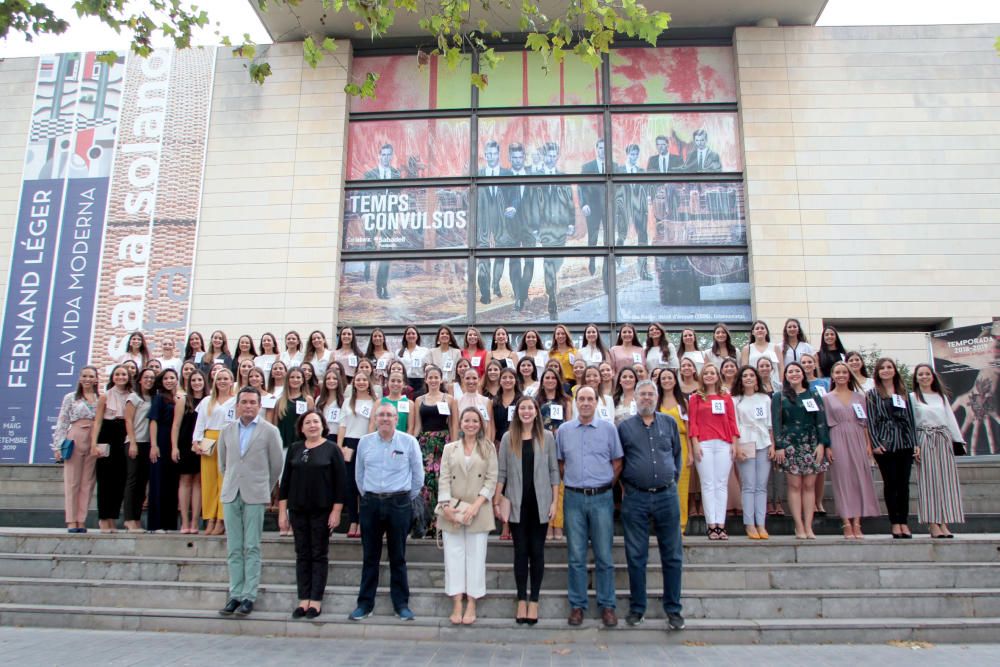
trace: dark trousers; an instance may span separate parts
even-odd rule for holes
[[[151,531],[162,530],[172,531],[177,530],[178,512],[179,467],[170,457],[169,450],[165,456],[161,453],[156,463],[150,464],[149,477],[149,498],[147,514],[147,529]]]
[[[347,489],[346,493],[347,497],[345,506],[349,523],[359,523],[359,496],[355,476],[355,460],[359,438],[344,438],[344,446],[354,452],[350,461],[345,463],[345,469],[347,480]]]
[[[329,511],[296,512],[290,510],[289,519],[293,530],[296,556],[296,581],[299,600],[322,601],[328,577],[329,557],[329,540],[330,534],[328,526]]]
[[[544,574],[544,546],[548,527],[548,523],[540,523],[537,511],[525,513],[523,506],[519,523],[509,523],[514,549],[514,572],[518,601],[529,600],[537,603]],[[527,588],[530,571],[530,597],[528,597]]]
[[[108,443],[110,447],[110,456],[97,459],[96,466],[98,517],[102,520],[118,520],[121,511],[127,475],[127,455],[125,445],[126,431],[123,419],[103,420],[97,441],[99,443]]]
[[[140,521],[143,507],[146,496],[146,488],[149,480],[150,466],[149,456],[150,442],[141,442],[137,444],[138,453],[135,458],[128,457],[126,463],[126,478],[124,496],[124,517],[126,521]]]
[[[662,601],[666,613],[680,613],[682,608],[680,601],[683,552],[681,544],[680,513],[676,484],[670,484],[668,488],[656,493],[637,490],[625,484],[621,513],[630,586],[630,611],[644,615],[647,607],[646,573],[649,551],[649,529],[652,522],[657,540],[661,563],[664,588]]]
[[[874,456],[882,476],[884,484],[884,496],[890,523],[895,524],[904,524],[908,523],[909,505],[909,484],[913,459],[913,449],[903,449]]]
[[[406,538],[410,527],[412,512],[408,493],[404,492],[390,497],[380,498],[370,492],[362,496],[360,502],[360,520],[362,535],[363,561],[360,589],[357,600],[357,606],[369,611],[374,608],[376,591],[378,587],[383,535],[387,544],[390,567],[390,596],[395,611],[408,607],[409,591],[405,555]]]

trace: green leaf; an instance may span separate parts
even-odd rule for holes
[[[322,54],[320,50],[316,45],[312,37],[308,35],[303,42],[303,53],[305,61],[313,68],[317,67],[322,58]]]
[[[332,53],[336,51],[338,47],[338,45],[334,39],[330,37],[326,37],[322,43],[322,47],[326,52]]]
[[[259,85],[263,85],[267,77],[271,76],[272,72],[270,64],[266,62],[261,63],[251,63],[248,69],[249,69],[250,80]]]
[[[472,84],[481,91],[487,87],[488,83],[488,75],[479,73],[473,73],[471,76],[471,80]]]
[[[528,34],[525,43],[526,47],[535,51],[547,51],[549,48],[549,36],[537,32]]]

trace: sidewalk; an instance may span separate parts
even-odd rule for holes
[[[456,644],[433,642],[290,639],[160,633],[143,633],[0,627],[0,662],[27,667],[38,665],[217,665],[240,664],[261,667],[268,665],[333,664],[339,667],[404,665],[408,667],[455,665],[527,666],[560,665],[656,666],[671,665],[683,666],[737,664],[741,666],[806,665],[817,667],[877,664],[881,667],[962,664],[968,666],[1000,664],[1000,644],[946,645],[904,645],[694,646],[668,647],[621,644],[607,647],[580,645],[508,645],[500,643]]]

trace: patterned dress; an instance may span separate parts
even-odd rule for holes
[[[785,451],[785,460],[781,467],[786,472],[796,476],[816,474],[827,471],[828,465],[825,461],[816,461],[814,457],[815,448],[819,445],[830,446],[829,435],[822,400],[814,393],[808,391],[797,395],[793,401],[783,393],[776,393],[772,401],[772,423],[775,439],[775,449]],[[807,409],[805,403],[811,399],[816,408],[815,412]]]
[[[419,407],[422,431],[417,436],[423,458],[425,475],[421,496],[427,506],[431,518],[431,522],[428,529],[428,535],[434,535],[436,526],[436,517],[433,512],[438,494],[438,477],[440,472],[441,456],[450,436],[449,416],[440,414],[437,404],[429,404],[423,401]]]

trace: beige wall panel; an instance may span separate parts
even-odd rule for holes
[[[1000,313],[1000,266],[995,262],[1000,242],[1000,85],[1000,61],[992,47],[1000,25],[822,28],[737,28],[734,37],[746,164],[748,235],[750,240],[755,311],[777,329],[790,316],[801,318],[810,336],[818,336],[824,318],[893,320],[931,318],[957,323]],[[907,360],[926,358],[924,334],[903,331],[892,335],[877,333],[868,336]]]

